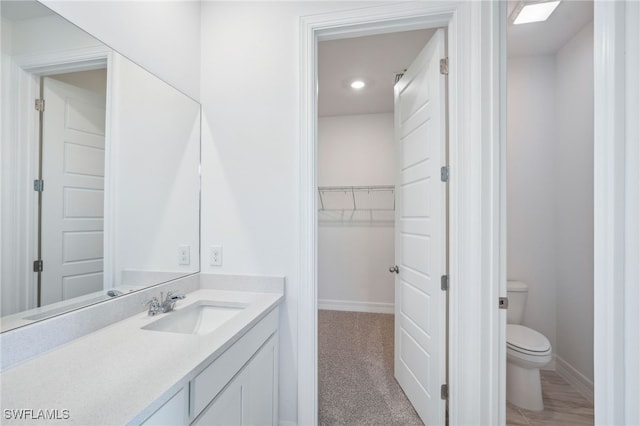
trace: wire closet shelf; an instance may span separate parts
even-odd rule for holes
[[[395,185],[372,185],[370,186],[318,186],[319,208],[320,211],[340,211],[351,210],[355,211],[359,210],[376,211],[395,211]]]

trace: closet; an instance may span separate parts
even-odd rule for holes
[[[318,127],[318,209],[318,308],[323,309],[393,313],[393,299],[394,277],[386,271],[389,265],[394,264],[394,209],[395,205],[394,188],[394,150],[393,113],[320,117]]]

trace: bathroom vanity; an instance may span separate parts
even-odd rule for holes
[[[151,316],[139,306],[137,313],[3,371],[0,375],[2,390],[2,424],[26,424],[44,416],[59,416],[55,423],[72,424],[217,425],[278,424],[278,317],[284,289],[260,288],[251,291],[250,286],[227,285],[221,287],[203,285],[179,301],[172,312]]]
[[[219,356],[208,364],[196,369],[194,378],[190,380],[170,399],[143,422],[144,425],[178,424],[211,425],[277,424],[277,342],[278,308],[275,308]]]

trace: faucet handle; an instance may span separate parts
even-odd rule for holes
[[[159,313],[160,308],[161,306],[159,301],[157,297],[154,296],[148,300],[143,303],[143,305],[147,306],[148,304],[148,315],[150,316],[154,316]]]
[[[151,305],[155,303],[159,303],[158,298],[155,296],[152,297],[141,304],[145,305]]]
[[[176,294],[175,295],[175,291],[169,291],[167,294],[166,300],[172,300],[172,301],[184,299],[186,298],[186,295],[182,293]]]
[[[164,292],[161,292],[160,295],[160,302],[163,303],[164,303],[170,300],[170,298],[174,292],[176,290],[168,290],[165,298],[164,296]]]
[[[169,291],[166,296],[166,298],[161,294],[161,301],[159,309],[164,313],[172,311],[174,308],[177,300],[184,299],[186,296],[183,294],[174,294],[174,291]]]

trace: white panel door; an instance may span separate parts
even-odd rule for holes
[[[42,256],[43,262],[41,304],[45,305],[103,289],[103,246],[105,143],[105,96],[50,78],[43,78],[43,89],[45,107],[43,126],[43,148],[42,159],[44,186],[42,197]]]
[[[440,389],[446,378],[446,294],[440,288],[441,275],[446,274],[446,185],[440,179],[440,169],[446,162],[445,79],[440,73],[439,62],[444,56],[444,30],[439,29],[394,88],[397,168],[396,186],[397,192],[395,228],[397,273],[395,283],[395,349],[394,372],[397,380],[425,424],[436,425],[445,423],[445,401],[441,400]]]

